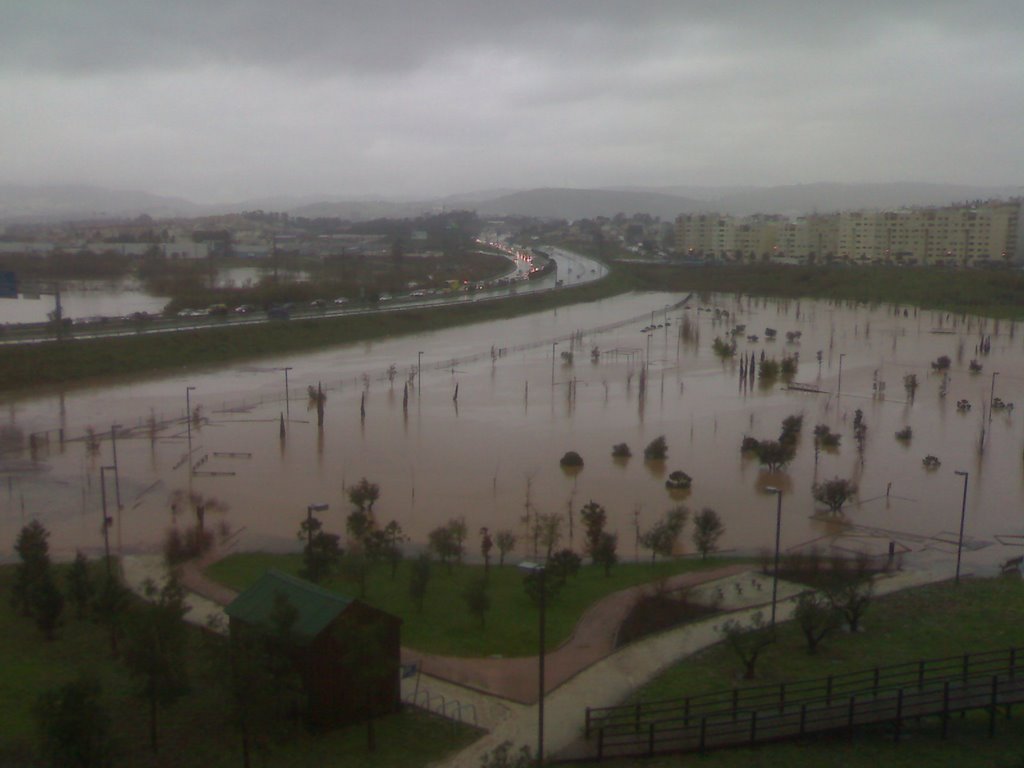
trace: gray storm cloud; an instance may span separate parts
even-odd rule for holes
[[[0,94],[8,108],[0,115],[0,178],[21,183],[81,182],[152,189],[208,199],[279,193],[427,194],[496,187],[769,183],[917,180],[1018,184],[1024,164],[1020,126],[1024,120],[1024,11],[1020,2],[780,3],[678,2],[352,2],[185,2],[6,0],[0,4]]]

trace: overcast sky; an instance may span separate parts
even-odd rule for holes
[[[1024,183],[1024,0],[841,0],[615,2],[599,0],[0,0],[0,183],[83,183],[180,195],[205,203],[279,194],[426,196],[484,189],[553,186],[767,185],[829,181],[931,181],[991,185]]]

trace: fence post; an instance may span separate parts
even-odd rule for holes
[[[598,728],[597,751],[597,758],[600,762],[603,758],[604,726],[603,725]]]
[[[656,723],[652,721],[649,727],[649,735],[648,752],[649,756],[653,756],[655,752],[654,746],[655,744],[655,731]]]
[[[853,736],[853,731],[855,707],[856,694],[850,696],[848,715],[848,734],[851,740]]]
[[[949,714],[949,690],[950,684],[948,680],[944,683],[943,698],[943,705],[941,725],[941,738],[944,739],[947,737]]]
[[[988,734],[991,739],[995,734],[995,724],[997,709],[998,685],[998,675],[993,675],[991,679],[991,701],[989,709],[989,725]]]
[[[706,728],[707,720],[706,716],[702,716],[701,720],[698,750],[702,755],[705,751],[706,747]]]
[[[750,744],[753,745],[756,743],[757,715],[757,710],[752,710],[751,715],[750,740]]]
[[[894,731],[894,743],[899,743],[901,733],[902,721],[903,698],[904,692],[903,688],[899,688],[897,695],[897,707]]]

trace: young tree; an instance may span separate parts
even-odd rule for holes
[[[299,531],[297,535],[299,540],[305,542],[303,553],[303,567],[298,574],[312,582],[317,583],[329,576],[331,572],[337,565],[342,555],[339,535],[324,532],[321,521],[309,512],[306,518],[301,522]]]
[[[507,554],[514,551],[517,540],[517,538],[513,532],[508,530],[502,530],[497,532],[495,539],[499,552],[499,567],[503,566]]]
[[[113,658],[117,658],[119,654],[119,640],[123,633],[124,623],[128,609],[130,597],[129,591],[122,583],[116,573],[102,577],[92,608],[94,620],[101,625],[107,628],[110,634],[111,653]]]
[[[554,513],[544,514],[540,513],[535,515],[534,522],[536,529],[535,538],[544,549],[545,553],[545,560],[549,559],[554,549],[561,537],[561,527],[562,519],[561,515]]]
[[[422,613],[423,605],[431,575],[431,560],[428,553],[421,553],[412,563],[410,574],[409,594],[415,605],[418,613]]]
[[[490,554],[494,544],[493,540],[487,527],[482,527],[480,530],[481,542],[481,553],[484,559],[485,569],[485,577],[489,574]]]
[[[605,576],[609,576],[612,567],[618,562],[617,549],[617,535],[606,532],[603,532],[599,538],[597,544],[592,552],[592,558],[594,563],[602,566],[604,570]]]
[[[48,569],[41,579],[34,583],[31,594],[31,610],[37,626],[43,633],[47,640],[55,639],[55,632],[59,624],[64,605],[64,598],[56,584],[52,573]]]
[[[789,442],[785,443],[777,441],[765,440],[759,442],[755,450],[758,459],[761,464],[767,467],[770,472],[776,472],[790,462],[795,456],[794,444]]]
[[[348,489],[348,497],[350,502],[355,508],[372,516],[374,504],[380,497],[380,488],[378,484],[369,481],[364,477],[359,481]]]
[[[855,573],[842,573],[835,576],[831,585],[826,588],[826,595],[834,609],[840,613],[851,633],[859,632],[861,619],[869,606],[873,595],[873,581],[867,576]]]
[[[113,753],[111,734],[111,719],[102,703],[100,683],[93,679],[84,677],[41,694],[35,704],[34,713],[39,735],[40,753],[47,764],[59,768],[67,767],[84,768],[105,768],[111,764]]]
[[[487,581],[481,578],[472,580],[465,588],[463,592],[463,598],[470,613],[479,620],[481,629],[485,628],[485,619],[486,613],[491,606],[491,600],[487,590]]]
[[[66,577],[68,592],[68,596],[76,611],[76,616],[81,619],[85,617],[96,592],[96,588],[92,581],[89,569],[89,562],[87,558],[82,552],[78,551],[75,559],[67,572]]]
[[[602,506],[591,500],[581,508],[580,513],[585,530],[586,543],[586,550],[593,558],[593,553],[599,542],[604,531],[604,527],[607,521],[607,513]]]
[[[840,623],[840,617],[835,608],[826,596],[819,593],[807,592],[799,596],[795,611],[795,617],[807,643],[808,653],[814,654],[825,637],[836,629]]]
[[[360,545],[364,545],[368,536],[376,529],[376,523],[373,512],[373,507],[380,496],[380,488],[376,483],[372,483],[364,477],[357,483],[348,489],[349,500],[353,507],[346,520],[346,529],[352,540]]]
[[[706,559],[708,554],[717,550],[717,542],[726,530],[717,512],[709,508],[705,508],[694,517],[694,530],[692,536],[693,542],[696,548],[701,554],[702,559]]]
[[[664,436],[659,436],[650,442],[644,449],[644,459],[650,461],[664,461],[667,457],[667,443]]]
[[[667,558],[671,557],[690,511],[683,505],[669,510],[665,517],[640,536],[640,545],[651,551],[652,565],[658,555]]]
[[[773,627],[765,623],[761,612],[757,612],[752,616],[750,625],[745,625],[734,619],[727,620],[722,626],[722,630],[728,645],[741,661],[744,671],[744,679],[754,679],[756,672],[756,664],[762,652],[776,640],[775,632]]]
[[[546,565],[549,574],[554,574],[556,578],[566,581],[568,577],[577,575],[582,563],[580,556],[568,548],[555,553],[547,560]]]
[[[447,571],[451,574],[453,562],[459,559],[461,551],[458,541],[450,525],[446,525],[433,529],[428,535],[429,548],[435,553],[442,564],[446,567]]]
[[[846,501],[857,493],[856,485],[851,480],[843,479],[837,477],[822,483],[813,483],[812,488],[812,495],[815,500],[827,506],[833,515],[841,514],[842,508]]]
[[[50,576],[50,560],[48,550],[49,531],[35,519],[21,529],[15,545],[15,551],[19,554],[20,561],[15,570],[11,596],[11,606],[25,617],[32,616],[32,604],[37,586]]]
[[[173,575],[160,590],[152,581],[147,581],[145,587],[146,603],[128,613],[126,627],[126,644],[124,658],[130,674],[136,681],[138,694],[148,702],[150,714],[150,744],[153,752],[158,752],[157,719],[158,707],[169,705],[187,692],[187,632],[183,617],[189,608],[184,604],[184,592]]]
[[[457,562],[462,563],[463,558],[465,551],[465,541],[468,535],[468,529],[464,516],[462,516],[448,520],[447,526],[451,532],[452,537],[455,543],[455,555]]]

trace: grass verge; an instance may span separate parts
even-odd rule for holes
[[[886,303],[1009,319],[1024,319],[1024,273],[1008,270],[954,270],[932,267],[927,268],[868,266],[813,266],[767,265],[689,266],[618,263],[615,267],[643,290],[712,292],[724,292],[784,298],[814,298],[872,303]]]
[[[919,659],[953,656],[967,652],[1003,648],[1024,643],[1024,583],[1015,579],[964,580],[959,587],[949,582],[896,593],[874,601],[865,616],[865,631],[854,634],[837,634],[831,637],[817,654],[809,655],[795,623],[780,624],[778,642],[769,648],[758,663],[758,679],[748,682],[741,680],[739,661],[729,649],[719,644],[684,661],[636,693],[633,700],[652,701],[750,685],[760,685],[808,679]],[[940,741],[936,718],[909,724],[900,745],[893,744],[891,732],[882,727],[857,734],[852,741],[844,737],[813,739],[804,742],[710,753],[699,761],[709,768],[730,768],[734,766],[805,765],[873,768],[879,766],[1020,766],[1024,763],[1024,719],[998,719],[996,740],[987,738],[987,716],[980,712],[951,722],[949,740]],[[678,757],[641,762],[647,767],[662,768],[680,763]],[[640,762],[606,761],[602,765],[618,766]]]
[[[492,606],[486,614],[484,627],[468,610],[462,595],[468,584],[483,576],[483,565],[456,565],[450,575],[440,564],[434,563],[422,614],[418,612],[409,595],[410,563],[402,562],[393,580],[388,565],[378,564],[371,573],[365,599],[370,603],[403,619],[402,645],[427,653],[461,656],[528,656],[536,653],[537,607],[528,599],[523,587],[523,574],[511,565],[490,568],[488,591]],[[587,608],[604,596],[627,587],[653,582],[675,574],[721,567],[738,561],[722,559],[683,559],[654,563],[633,563],[616,565],[607,578],[600,567],[585,564],[576,576],[570,578],[559,596],[547,605],[547,648],[554,648],[566,640]],[[301,556],[252,553],[229,556],[206,569],[208,576],[236,590],[244,589],[269,567],[296,575],[301,566]],[[325,581],[324,586],[352,596],[357,594],[356,586],[337,576]]]
[[[190,675],[191,693],[160,713],[159,729],[162,752],[156,756],[148,748],[148,709],[134,694],[132,682],[124,666],[111,658],[108,634],[92,622],[67,616],[55,642],[45,642],[32,621],[14,614],[8,600],[15,567],[0,566],[0,766],[34,765],[34,725],[31,710],[39,693],[87,674],[100,681],[118,752],[116,766],[179,766],[183,768],[232,768],[242,763],[238,737],[226,724],[219,698],[200,677],[199,630],[193,631]],[[357,725],[321,734],[302,733],[293,741],[276,747],[261,764],[270,768],[316,767],[323,768],[425,766],[472,742],[480,733],[412,710],[380,719],[377,724],[377,752],[367,753],[364,726]]]

